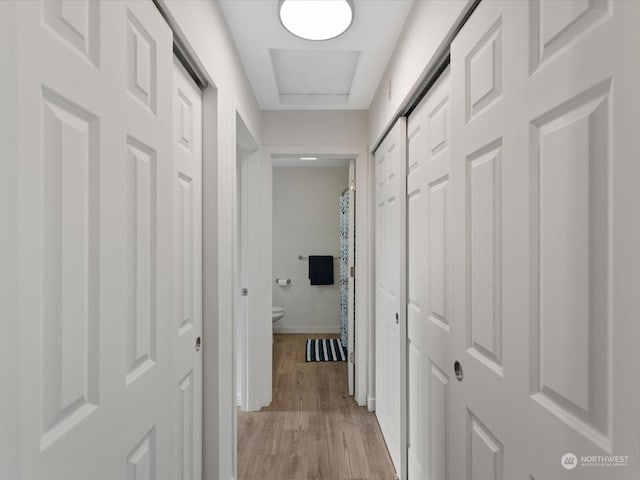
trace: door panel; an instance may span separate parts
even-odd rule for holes
[[[499,375],[503,375],[502,356],[501,274],[501,188],[501,141],[497,141],[468,157],[466,193],[468,200],[467,241],[468,260],[469,308],[469,320],[466,345],[468,351],[476,360],[485,364]]]
[[[129,317],[127,339],[128,370],[126,378],[127,385],[132,383],[154,365],[157,360],[157,344],[156,339],[157,319],[156,315],[157,287],[155,279],[157,264],[155,235],[153,227],[157,213],[156,152],[132,137],[127,137],[128,171],[128,193],[129,219],[128,239],[129,295]]]
[[[168,327],[173,306],[171,260],[172,199],[171,176],[171,77],[172,33],[154,6],[146,2],[17,2],[18,116],[20,279],[20,375],[21,472],[24,478],[71,479],[98,478],[143,478],[170,471],[175,460],[170,447],[172,402],[168,382],[173,351]]]
[[[43,282],[42,286],[43,328],[42,338],[43,382],[50,386],[42,391],[43,425],[41,444],[45,449],[97,408],[100,373],[98,369],[98,349],[99,333],[97,291],[99,285],[97,255],[98,241],[96,223],[99,218],[99,201],[97,197],[99,176],[98,168],[96,116],[50,90],[45,90],[42,95],[43,117],[42,136],[43,150],[42,167],[43,181],[42,190],[42,264]]]
[[[617,374],[633,359],[639,327],[635,319],[640,303],[626,286],[640,278],[640,259],[628,239],[638,242],[640,226],[629,210],[640,201],[638,164],[632,160],[640,144],[628,127],[640,109],[634,85],[640,66],[618,53],[620,37],[637,42],[640,35],[632,23],[640,14],[638,2],[482,2],[456,38],[451,49],[452,88],[459,99],[453,103],[452,226],[453,232],[452,357],[462,364],[463,380],[451,380],[449,447],[457,460],[450,462],[452,478],[537,478],[626,479],[638,477],[638,466],[630,456],[628,467],[582,465],[583,457],[628,454],[639,450],[638,425],[638,379]],[[566,452],[578,456],[576,469],[564,468],[561,459]]]
[[[174,375],[174,392],[177,397],[175,417],[177,421],[175,443],[179,460],[177,478],[184,480],[200,479],[202,474],[202,265],[202,93],[177,59],[173,58],[174,94],[173,150],[175,193],[175,240],[177,312],[173,337],[175,342]]]
[[[619,40],[637,42],[640,35],[631,20],[640,14],[640,6],[635,2],[606,2],[592,2],[579,9],[566,7],[554,26],[559,32],[554,37],[544,28],[553,13],[545,3],[531,5],[532,26],[528,41],[541,47],[530,55],[531,72],[527,88],[532,93],[526,114],[530,129],[531,192],[528,198],[533,217],[530,229],[529,276],[532,287],[529,292],[531,341],[528,410],[541,428],[548,428],[553,440],[546,443],[543,452],[551,458],[566,446],[558,436],[567,438],[579,457],[586,450],[592,455],[619,455],[621,451],[638,452],[640,441],[631,426],[638,423],[638,407],[631,399],[638,398],[638,382],[619,374],[637,350],[631,338],[638,336],[637,314],[639,302],[625,287],[639,274],[636,248],[627,243],[629,236],[637,239],[640,229],[637,218],[630,216],[631,205],[638,205],[638,167],[632,159],[638,150],[636,135],[630,135],[629,128],[640,109],[634,85],[639,71],[637,63],[620,54]],[[585,478],[635,478],[640,474],[637,463],[630,458],[630,467],[575,468]],[[558,466],[552,465],[532,465],[532,473],[537,476],[553,475]],[[620,179],[635,175],[636,187]],[[579,75],[567,70],[568,63]],[[553,84],[553,92],[543,94]]]
[[[387,136],[375,153],[375,201],[376,205],[375,248],[375,272],[376,296],[375,300],[376,382],[376,413],[396,470],[400,478],[405,478],[406,450],[403,418],[406,414],[404,404],[406,352],[406,337],[404,299],[405,280],[403,276],[405,259],[405,210],[404,206],[405,190],[405,142],[406,134],[405,119],[400,119]]]
[[[19,109],[20,207],[21,374],[22,474],[25,478],[77,479],[92,478],[153,478],[161,476],[200,478],[201,369],[193,346],[201,328],[199,168],[174,171],[176,157],[171,140],[174,129],[172,33],[151,2],[21,2],[17,9],[19,29],[18,50]],[[192,109],[181,108],[180,148],[200,156],[199,104]],[[176,213],[174,195],[180,198],[180,214]]]
[[[546,407],[575,420],[581,430],[590,429],[596,435],[607,431],[608,375],[606,369],[609,346],[607,342],[609,292],[609,273],[607,267],[610,234],[608,178],[611,166],[607,153],[609,116],[610,84],[606,83],[589,92],[569,108],[561,107],[565,111],[535,126],[534,141],[539,151],[537,161],[533,158],[536,177],[532,201],[538,212],[538,222],[534,222],[532,234],[539,243],[539,250],[532,259],[538,286],[535,299],[537,312],[532,320],[536,347],[532,352],[534,398]],[[594,365],[583,369],[592,359]]]
[[[449,379],[450,321],[449,317],[450,193],[451,133],[450,75],[447,69],[407,120],[408,146],[407,205],[408,233],[407,268],[408,361],[408,390],[409,394],[408,427],[408,452],[409,478],[422,479],[447,479],[447,410]]]
[[[454,154],[452,161],[452,280],[455,287],[452,291],[452,357],[448,368],[453,374],[455,361],[461,362],[462,380],[452,377],[449,419],[451,427],[450,448],[457,461],[450,461],[452,479],[472,474],[472,478],[522,478],[524,473],[517,460],[524,447],[524,436],[517,425],[526,423],[516,401],[520,377],[526,368],[523,358],[527,350],[526,337],[522,333],[523,325],[515,326],[523,317],[506,314],[505,303],[511,302],[506,291],[507,272],[515,263],[506,241],[506,230],[524,226],[507,223],[506,210],[512,209],[523,193],[520,175],[526,170],[526,125],[517,121],[526,70],[526,57],[521,50],[527,29],[526,4],[518,2],[488,2],[480,5],[452,44],[452,90],[457,96],[452,112]],[[521,211],[525,225],[528,212]]]

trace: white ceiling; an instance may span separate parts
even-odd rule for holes
[[[278,17],[278,0],[218,0],[221,6],[244,66],[261,108],[265,110],[292,109],[368,109],[405,21],[413,0],[354,0],[354,21],[349,30],[339,37],[324,41],[311,41],[298,38],[283,28]]]

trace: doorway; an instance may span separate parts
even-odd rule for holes
[[[265,195],[259,209],[264,233],[263,240],[264,248],[269,250],[263,252],[270,262],[267,269],[270,288],[268,294],[270,303],[272,296],[271,289],[280,288],[274,283],[279,274],[275,272],[271,264],[272,248],[272,204],[273,200],[272,183],[273,163],[278,159],[283,160],[305,156],[299,152],[311,152],[320,157],[353,160],[353,171],[348,184],[353,202],[354,224],[353,232],[363,232],[354,236],[353,243],[355,252],[353,270],[355,275],[353,283],[354,309],[352,316],[354,333],[350,361],[353,365],[353,396],[358,405],[367,405],[370,410],[375,409],[372,351],[372,331],[370,327],[370,314],[374,308],[371,304],[373,296],[370,292],[372,285],[372,233],[370,229],[372,224],[371,213],[368,207],[370,199],[371,185],[373,183],[372,170],[369,165],[369,155],[365,149],[342,147],[335,149],[323,146],[311,145],[299,147],[263,147],[262,157],[264,162],[261,182]],[[294,260],[298,262],[297,256],[304,252],[294,252]],[[269,368],[271,365],[271,352],[269,352]],[[350,277],[352,272],[350,264],[349,273]]]
[[[353,223],[355,216],[350,204],[355,186],[355,160],[325,155],[306,153],[273,157],[273,228],[272,232],[273,292],[273,307],[282,310],[283,318],[274,320],[273,333],[305,334],[309,339],[324,338],[330,335],[338,335],[339,345],[335,343],[336,353],[349,367],[349,392],[353,395],[353,361],[348,361],[348,352],[353,352],[353,343],[349,345],[349,330],[353,341],[354,322],[353,293],[354,277],[349,275],[349,266],[354,266]],[[330,276],[319,282],[313,278],[314,264],[318,260],[327,262],[326,266],[330,268]]]
[[[267,403],[261,393],[265,389],[261,389],[259,374],[253,366],[262,361],[258,356],[256,337],[261,338],[268,317],[268,310],[262,300],[265,291],[268,287],[262,279],[259,245],[260,231],[260,223],[256,215],[256,207],[260,201],[260,189],[256,188],[257,178],[260,174],[258,147],[240,115],[236,113],[236,154],[235,189],[233,211],[233,280],[234,315],[235,379],[236,405],[244,411],[259,408]]]

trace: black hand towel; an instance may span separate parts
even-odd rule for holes
[[[311,285],[329,285],[334,284],[333,263],[333,256],[308,256],[309,266],[309,271],[308,275]]]

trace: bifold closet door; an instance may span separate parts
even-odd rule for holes
[[[406,336],[404,278],[405,253],[406,143],[406,121],[401,117],[375,152],[375,318],[376,414],[396,470],[401,478],[405,475],[406,445],[402,418],[405,413],[405,382],[403,378],[405,374]]]
[[[172,134],[174,198],[174,279],[176,306],[174,320],[171,325],[174,344],[174,352],[172,388],[176,396],[174,406],[174,443],[177,456],[177,470],[173,478],[181,480],[202,479],[202,268],[202,92],[175,56],[173,62],[173,130]]]
[[[450,231],[451,110],[449,73],[447,69],[408,118],[407,127],[407,154],[408,158],[407,181],[407,315],[408,327],[407,372],[408,416],[407,420],[408,438],[408,470],[410,479],[446,479],[447,443],[448,439],[447,406],[450,377],[450,351],[451,347],[449,310],[451,237]]]
[[[450,387],[447,418],[450,423],[449,479],[638,479],[639,388],[637,375],[630,375],[630,364],[637,365],[637,341],[639,337],[640,229],[636,206],[640,204],[640,144],[635,126],[640,109],[637,89],[640,61],[623,53],[622,44],[639,44],[640,2],[586,1],[481,2],[451,46],[453,123],[451,184],[452,256]],[[582,456],[628,455],[628,466],[584,466]]]

